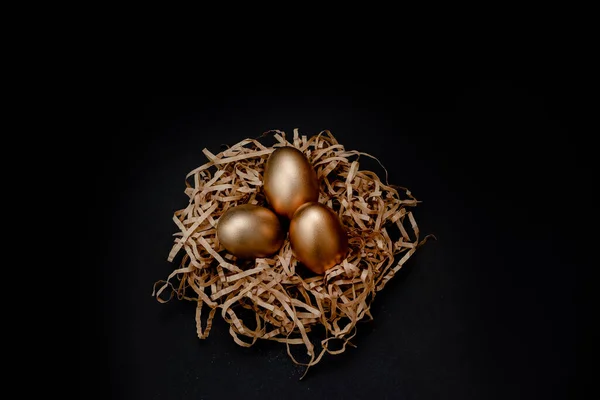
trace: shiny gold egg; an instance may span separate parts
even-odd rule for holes
[[[328,269],[343,261],[348,251],[348,239],[347,234],[335,212],[325,205],[315,202],[311,202],[300,206],[295,213],[291,221],[289,230],[291,247],[295,257],[308,268],[318,274],[322,274]]]
[[[319,185],[316,173],[312,166],[302,152],[293,147],[283,147],[275,150],[269,157],[266,164],[264,174],[264,190],[267,201],[276,213],[291,219],[297,209],[303,204],[309,202],[317,202],[319,194]]]
[[[242,258],[249,258],[266,257],[278,251],[283,243],[284,237],[284,233],[277,215],[267,208],[249,204],[245,204],[228,209],[220,218],[217,223],[217,237],[219,242],[227,251],[236,256]]]

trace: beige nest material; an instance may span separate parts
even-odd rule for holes
[[[176,294],[177,298],[197,302],[196,321],[198,338],[208,337],[216,311],[230,326],[229,331],[235,342],[244,347],[252,346],[259,338],[286,343],[289,355],[295,363],[309,367],[318,363],[325,353],[341,354],[355,335],[358,321],[373,319],[369,309],[376,295],[427,239],[419,242],[419,230],[411,209],[419,203],[409,190],[382,182],[375,172],[359,170],[359,155],[371,156],[365,153],[346,150],[328,130],[309,138],[299,135],[295,128],[292,142],[287,141],[283,131],[269,131],[260,138],[272,135],[278,143],[269,147],[254,139],[246,139],[216,155],[204,149],[208,162],[190,172],[187,177],[185,193],[189,196],[189,205],[175,213],[173,219],[178,228],[168,260],[172,262],[178,253],[183,252],[182,264],[168,276],[167,280],[156,282],[153,294],[161,302],[166,302]],[[324,275],[307,274],[305,269],[293,256],[289,239],[273,257],[244,261],[238,260],[223,249],[216,236],[216,226],[219,219],[229,208],[244,204],[267,206],[263,192],[263,173],[266,160],[275,149],[284,146],[294,146],[306,156],[316,171],[320,184],[319,202],[327,205],[337,213],[348,234],[350,252],[343,262],[326,271]],[[326,331],[318,350],[306,333],[319,324]],[[289,349],[291,345],[305,346],[310,360],[304,363],[298,361]],[[240,309],[252,310],[255,321],[253,330],[241,318]],[[390,239],[391,230],[399,230],[399,240]],[[330,349],[331,340],[341,342],[338,350]],[[171,296],[166,300],[160,296],[168,289]],[[203,322],[203,315],[207,310],[209,315]]]

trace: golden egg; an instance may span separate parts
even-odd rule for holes
[[[323,204],[312,202],[303,205],[297,209],[290,223],[290,242],[294,256],[309,269],[318,274],[322,274],[328,269],[343,261],[348,251],[348,237],[338,217],[333,210]]]
[[[277,215],[267,208],[249,204],[245,204],[228,209],[220,218],[217,223],[217,237],[220,243],[227,251],[236,256],[242,258],[249,258],[266,257],[278,251],[283,243],[284,237],[284,233]]]
[[[316,173],[312,166],[302,152],[292,147],[282,147],[274,151],[267,160],[264,173],[264,191],[268,202],[276,213],[291,219],[297,209],[304,203],[317,201],[319,194],[319,186]]]

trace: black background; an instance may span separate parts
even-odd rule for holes
[[[591,160],[584,136],[572,130],[566,115],[568,86],[541,75],[522,75],[484,77],[450,76],[417,80],[389,76],[331,81],[207,80],[202,89],[189,96],[151,96],[119,91],[112,94],[97,110],[98,137],[82,142],[93,176],[94,222],[86,239],[98,248],[91,265],[80,274],[83,288],[94,291],[92,303],[80,302],[81,395],[134,399],[225,398],[377,398],[434,399],[573,398],[577,392],[576,358],[585,323],[579,320],[582,288],[581,275],[586,262],[580,250],[592,200]],[[388,169],[391,183],[408,187],[421,202],[414,212],[421,231],[438,237],[421,248],[375,300],[372,310],[375,321],[361,324],[354,348],[339,356],[328,356],[300,382],[303,370],[288,359],[284,345],[266,342],[245,350],[234,343],[219,315],[207,341],[196,338],[193,304],[176,301],[161,306],[151,295],[153,283],[166,277],[174,266],[165,261],[172,245],[173,212],[187,205],[183,182],[187,172],[204,163],[203,147],[218,153],[221,144],[232,144],[274,128],[292,134],[294,127],[309,136],[327,128],[347,147],[376,155]]]

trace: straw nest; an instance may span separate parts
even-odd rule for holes
[[[196,302],[196,323],[198,338],[205,339],[209,334],[216,311],[230,325],[229,332],[237,344],[249,348],[261,338],[285,343],[290,357],[295,363],[309,367],[318,363],[325,353],[341,354],[355,335],[358,321],[372,319],[370,307],[376,295],[426,240],[419,241],[419,230],[411,209],[419,203],[408,189],[386,184],[381,181],[376,173],[359,169],[360,155],[374,158],[365,153],[346,150],[328,130],[311,137],[301,136],[296,128],[292,140],[288,141],[283,131],[268,131],[257,140],[246,139],[215,155],[205,149],[203,153],[210,161],[187,174],[185,193],[190,197],[187,207],[175,212],[173,220],[178,228],[168,260],[172,261],[182,252],[181,264],[166,279],[155,283],[153,294],[160,302],[167,302],[173,297]],[[266,160],[275,149],[284,146],[293,146],[303,152],[315,169],[320,183],[319,202],[327,205],[338,214],[348,233],[350,251],[346,259],[320,276],[312,275],[294,258],[288,238],[278,253],[269,258],[242,261],[227,253],[217,241],[216,226],[220,216],[231,207],[247,203],[267,206],[262,188],[262,177]],[[299,361],[291,350],[291,346],[304,346],[308,355],[306,361]],[[309,332],[319,326],[324,334],[316,340]],[[269,136],[275,139],[275,145],[267,146],[259,141]]]

